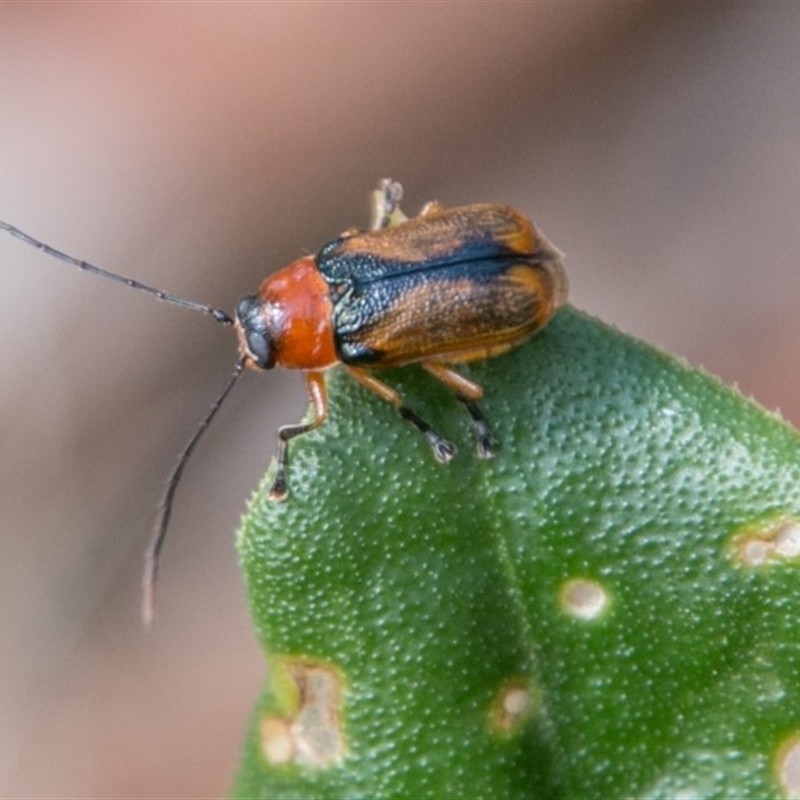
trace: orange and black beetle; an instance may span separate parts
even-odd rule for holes
[[[276,365],[303,370],[315,417],[308,423],[285,426],[279,430],[278,470],[269,495],[277,500],[286,496],[287,441],[322,424],[327,416],[326,390],[321,372],[340,363],[358,382],[391,404],[424,435],[439,462],[447,462],[456,449],[404,403],[399,394],[368,371],[417,363],[454,391],[474,421],[480,457],[492,457],[493,441],[477,403],[484,393],[481,387],[453,370],[449,365],[494,356],[513,347],[544,326],[566,299],[567,282],[560,254],[517,210],[501,204],[478,204],[449,209],[429,202],[417,217],[408,220],[399,210],[400,185],[385,179],[373,197],[373,223],[369,231],[350,230],[323,246],[315,257],[303,257],[266,279],[256,295],[244,297],[237,305],[235,327],[244,364],[254,369],[269,369]]]
[[[517,210],[501,204],[477,204],[448,209],[435,202],[427,204],[416,218],[408,219],[400,210],[401,185],[385,179],[374,194],[372,222],[368,230],[351,229],[322,247],[315,257],[303,257],[264,280],[257,293],[239,300],[234,320],[221,309],[167,293],[68,256],[0,220],[0,229],[67,263],[169,302],[206,313],[223,325],[233,325],[238,337],[240,354],[235,370],[180,457],[168,483],[153,536],[145,558],[145,620],[152,619],[154,586],[159,553],[167,530],[173,497],[188,458],[245,367],[260,371],[277,366],[305,370],[305,382],[314,413],[312,421],[279,428],[278,468],[269,496],[277,500],[287,496],[287,443],[294,437],[319,427],[327,417],[327,398],[323,371],[340,363],[363,386],[395,406],[401,416],[423,434],[440,463],[451,459],[456,449],[405,403],[396,391],[374,376],[370,370],[417,363],[452,390],[469,414],[476,430],[478,456],[491,458],[495,445],[478,404],[484,389],[451,368],[453,364],[495,356],[514,347],[543,327],[566,300],[567,282],[560,254]]]

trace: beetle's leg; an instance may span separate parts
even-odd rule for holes
[[[423,368],[440,381],[450,388],[455,391],[457,399],[463,404],[471,419],[475,430],[477,445],[477,453],[480,458],[493,458],[497,443],[490,431],[478,402],[483,397],[483,390],[481,386],[460,374],[438,362],[427,361],[422,363]]]
[[[305,374],[306,389],[314,412],[314,418],[309,422],[282,426],[278,432],[277,470],[275,478],[269,492],[268,497],[273,500],[284,500],[288,494],[287,474],[288,456],[288,443],[291,439],[317,428],[327,419],[328,411],[328,401],[324,378],[321,372],[310,371]]]
[[[484,415],[478,403],[462,395],[457,394],[456,397],[465,407],[473,423],[476,437],[476,451],[479,458],[488,459],[493,458],[497,447],[497,442],[489,429]]]
[[[427,201],[420,211],[420,216],[434,216],[442,214],[445,210],[444,206],[438,201]]]
[[[373,231],[392,227],[406,221],[408,219],[399,206],[403,192],[401,183],[389,179],[382,179],[379,183],[378,189],[371,193],[371,217],[369,229]]]
[[[394,406],[402,418],[408,421],[423,435],[430,446],[436,459],[442,463],[448,462],[454,455],[456,451],[454,445],[442,437],[430,424],[420,417],[404,403],[400,395],[393,389],[365,370],[345,364],[346,371],[363,386]]]

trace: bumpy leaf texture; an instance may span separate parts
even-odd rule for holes
[[[435,463],[424,441],[388,406],[336,371],[330,377],[331,419],[323,428],[292,443],[289,498],[284,504],[264,499],[268,481],[254,497],[238,540],[256,631],[266,656],[266,685],[253,716],[234,793],[239,798],[423,798],[800,797],[800,436],[786,425],[728,387],[567,307],[545,331],[508,355],[470,365],[469,374],[486,388],[483,406],[501,448],[491,462],[476,459],[469,420],[447,390],[413,366],[384,377],[461,449],[449,466]]]

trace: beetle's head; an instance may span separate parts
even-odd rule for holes
[[[254,369],[264,370],[273,368],[276,362],[275,349],[268,323],[269,319],[269,307],[256,295],[249,295],[240,299],[237,305],[234,326],[237,334],[240,354],[245,360],[246,365]]]

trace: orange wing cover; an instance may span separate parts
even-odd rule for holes
[[[429,212],[392,228],[344,236],[326,245],[317,256],[317,266],[331,291],[335,345],[342,362],[370,367],[391,367],[424,360],[455,362],[487,357],[507,350],[543,326],[566,297],[566,280],[559,252],[535,231],[531,223],[511,207],[495,204],[480,204],[450,209],[435,207]]]

